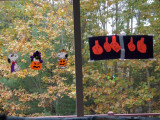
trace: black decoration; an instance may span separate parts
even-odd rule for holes
[[[124,49],[124,57],[124,58],[121,59],[149,59],[153,58],[153,36],[143,35],[128,35],[122,36],[123,39],[120,45],[120,36],[118,35],[113,36],[105,36],[89,37],[89,44],[90,56],[90,60],[98,60],[115,59],[120,59],[122,54],[123,54],[121,51],[122,51],[123,47],[121,46],[123,42]],[[113,44],[110,43],[113,43],[113,38],[116,38],[116,45],[118,46],[114,46]],[[106,46],[108,45],[110,45],[107,51],[106,47],[104,49],[104,43],[107,43]],[[96,47],[95,48],[95,43],[98,46]],[[105,38],[107,37],[107,39]],[[110,49],[111,47],[111,51]]]

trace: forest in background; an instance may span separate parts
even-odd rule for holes
[[[160,66],[160,39],[160,0],[81,0],[81,30],[82,36],[83,78],[84,102],[85,114],[105,114],[109,111],[113,111],[115,113],[135,113],[160,112]],[[73,11],[72,0],[27,0],[23,1],[14,1],[0,2],[0,65],[0,113],[5,113],[12,116],[27,116],[60,115],[72,115],[76,114],[76,102],[75,83],[74,40]],[[111,34],[144,35],[152,34],[154,37],[154,60],[112,60],[88,62],[90,57],[88,40],[88,36],[95,36],[108,35]],[[29,66],[31,62],[29,57],[37,50],[42,51],[42,59],[45,63],[42,63],[42,70],[38,71],[32,70]],[[22,68],[19,72],[10,73],[10,65],[7,60],[7,56],[13,52],[17,53],[19,56],[17,63]],[[58,69],[57,54],[61,49],[67,50],[69,55],[66,69]]]

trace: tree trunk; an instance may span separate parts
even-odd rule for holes
[[[129,25],[129,19],[127,17],[127,32],[126,30],[127,36],[130,32]]]
[[[138,11],[138,16],[137,21],[137,25],[140,26],[141,22],[140,24],[140,18],[141,14],[139,9]],[[138,32],[139,34],[139,27],[137,33]]]
[[[116,4],[116,34],[118,34],[118,1]]]
[[[118,73],[117,68],[117,62],[115,62],[113,68],[113,74],[116,78],[117,76],[117,71]]]
[[[105,19],[106,27],[107,33],[108,31],[107,29],[108,25],[107,20],[108,22],[107,18]],[[108,4],[107,6],[107,17],[109,13],[108,10]]]
[[[54,115],[56,113],[54,105],[51,103],[50,108],[51,106],[50,110],[51,108],[50,113],[52,115]]]
[[[107,61],[106,59],[105,61],[105,67],[106,75],[108,72]]]
[[[82,37],[82,41],[81,44],[83,50],[84,47],[84,41],[83,37],[85,32],[86,24],[86,18],[82,24],[81,33]]]
[[[112,19],[112,35],[113,33],[114,23],[113,16]]]
[[[129,66],[129,75],[128,82],[134,82],[131,80],[132,74],[132,68],[130,64]],[[131,88],[133,91],[133,86],[129,86],[128,84],[127,88]],[[129,111],[133,111],[134,114],[135,110],[131,108]]]
[[[151,113],[152,111],[152,103],[150,99],[148,106],[148,112]],[[149,79],[150,75],[148,68],[146,68],[147,78],[147,80]],[[150,89],[150,85],[149,80],[148,82],[148,86]],[[150,92],[147,94],[152,94]]]
[[[132,14],[131,21],[131,34],[133,34],[133,8],[131,6],[131,16]]]
[[[125,79],[126,77],[126,75],[127,67],[125,67],[123,68],[122,79]]]
[[[59,110],[58,103],[58,99],[57,97],[56,104],[56,115],[59,115]]]

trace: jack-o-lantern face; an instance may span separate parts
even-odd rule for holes
[[[59,66],[63,67],[66,66],[67,63],[66,59],[60,59],[59,62]]]
[[[42,66],[40,62],[38,61],[33,61],[30,66],[32,70],[33,69],[36,70],[40,70]]]
[[[99,44],[98,40],[95,40],[95,44],[92,48],[93,53],[96,55],[101,55],[103,53],[103,49]]]

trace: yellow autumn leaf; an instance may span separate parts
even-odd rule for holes
[[[22,59],[21,62],[26,63],[26,60],[24,59]]]

